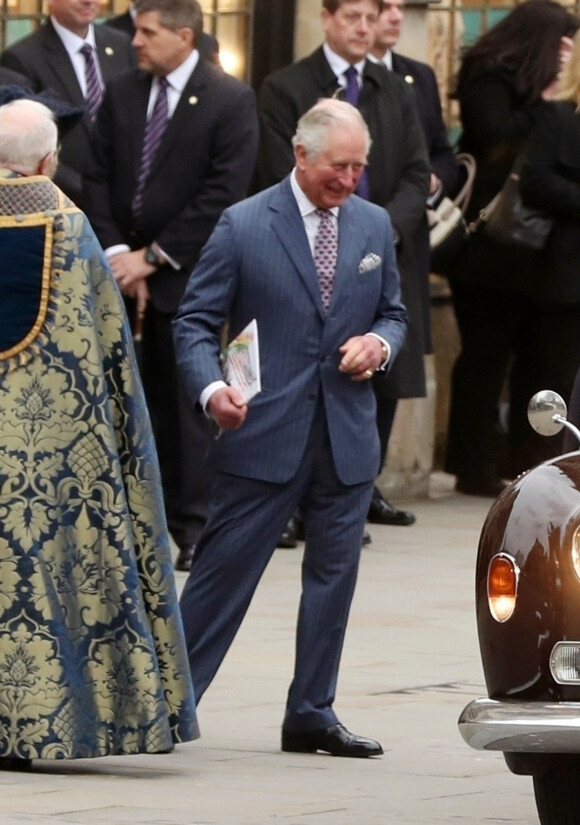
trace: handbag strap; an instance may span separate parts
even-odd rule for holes
[[[465,169],[466,179],[461,189],[454,199],[454,203],[461,211],[464,216],[471,198],[473,189],[473,184],[477,169],[477,163],[475,158],[472,154],[466,153],[460,153],[456,155],[457,163]]]

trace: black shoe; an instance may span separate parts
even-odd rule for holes
[[[32,760],[26,758],[4,757],[0,757],[0,770],[7,771],[27,772],[31,770],[32,766]]]
[[[405,526],[413,524],[415,520],[414,514],[408,511],[400,510],[395,508],[387,501],[382,498],[373,498],[370,505],[367,517],[368,522],[376,524]]]
[[[484,497],[497,498],[509,484],[499,478],[475,477],[464,477],[458,476],[455,487],[456,491],[468,495]]]
[[[363,533],[362,542],[362,546],[364,547],[369,545],[372,543],[372,539],[370,534],[366,529]]]
[[[190,571],[196,546],[195,544],[187,544],[180,547],[178,556],[175,563],[175,569],[179,571],[183,571],[187,572]]]
[[[377,741],[351,734],[342,724],[338,723],[332,726],[315,731],[298,733],[282,730],[281,750],[285,752],[312,753],[318,751],[323,751],[335,756],[362,758],[376,756],[383,754],[383,749]]]
[[[277,547],[287,549],[295,549],[298,545],[298,529],[297,520],[293,515],[289,520],[277,543]]]

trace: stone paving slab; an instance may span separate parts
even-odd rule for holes
[[[530,778],[510,775],[500,754],[472,752],[459,737],[456,724],[460,710],[470,699],[484,694],[473,607],[475,558],[479,532],[490,501],[454,495],[449,476],[435,476],[430,499],[406,504],[417,513],[417,524],[411,527],[370,526],[374,544],[365,549],[343,657],[336,708],[349,729],[380,739],[386,755],[376,760],[345,760],[322,755],[283,754],[279,750],[280,727],[286,691],[291,675],[300,569],[300,552],[277,550],[258,590],[248,616],[222,668],[199,708],[202,739],[179,747],[172,754],[38,764],[32,774],[0,774],[0,825],[315,825],[529,825],[537,822]],[[182,586],[186,575],[178,574],[178,586]]]

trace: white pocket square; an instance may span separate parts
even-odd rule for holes
[[[374,253],[369,253],[361,260],[359,264],[358,269],[359,274],[363,274],[367,272],[371,271],[379,267],[382,262],[382,258],[378,255]]]

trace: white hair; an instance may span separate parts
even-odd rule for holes
[[[370,151],[371,140],[368,128],[362,116],[357,108],[346,102],[331,98],[320,100],[298,120],[296,132],[292,140],[293,147],[301,145],[309,156],[315,156],[325,151],[328,144],[328,134],[333,128],[340,127],[364,133],[366,147],[366,155]]]
[[[25,174],[33,174],[37,171],[41,161],[51,153],[56,155],[58,144],[58,130],[51,110],[40,102],[22,98],[0,106],[0,166]]]

